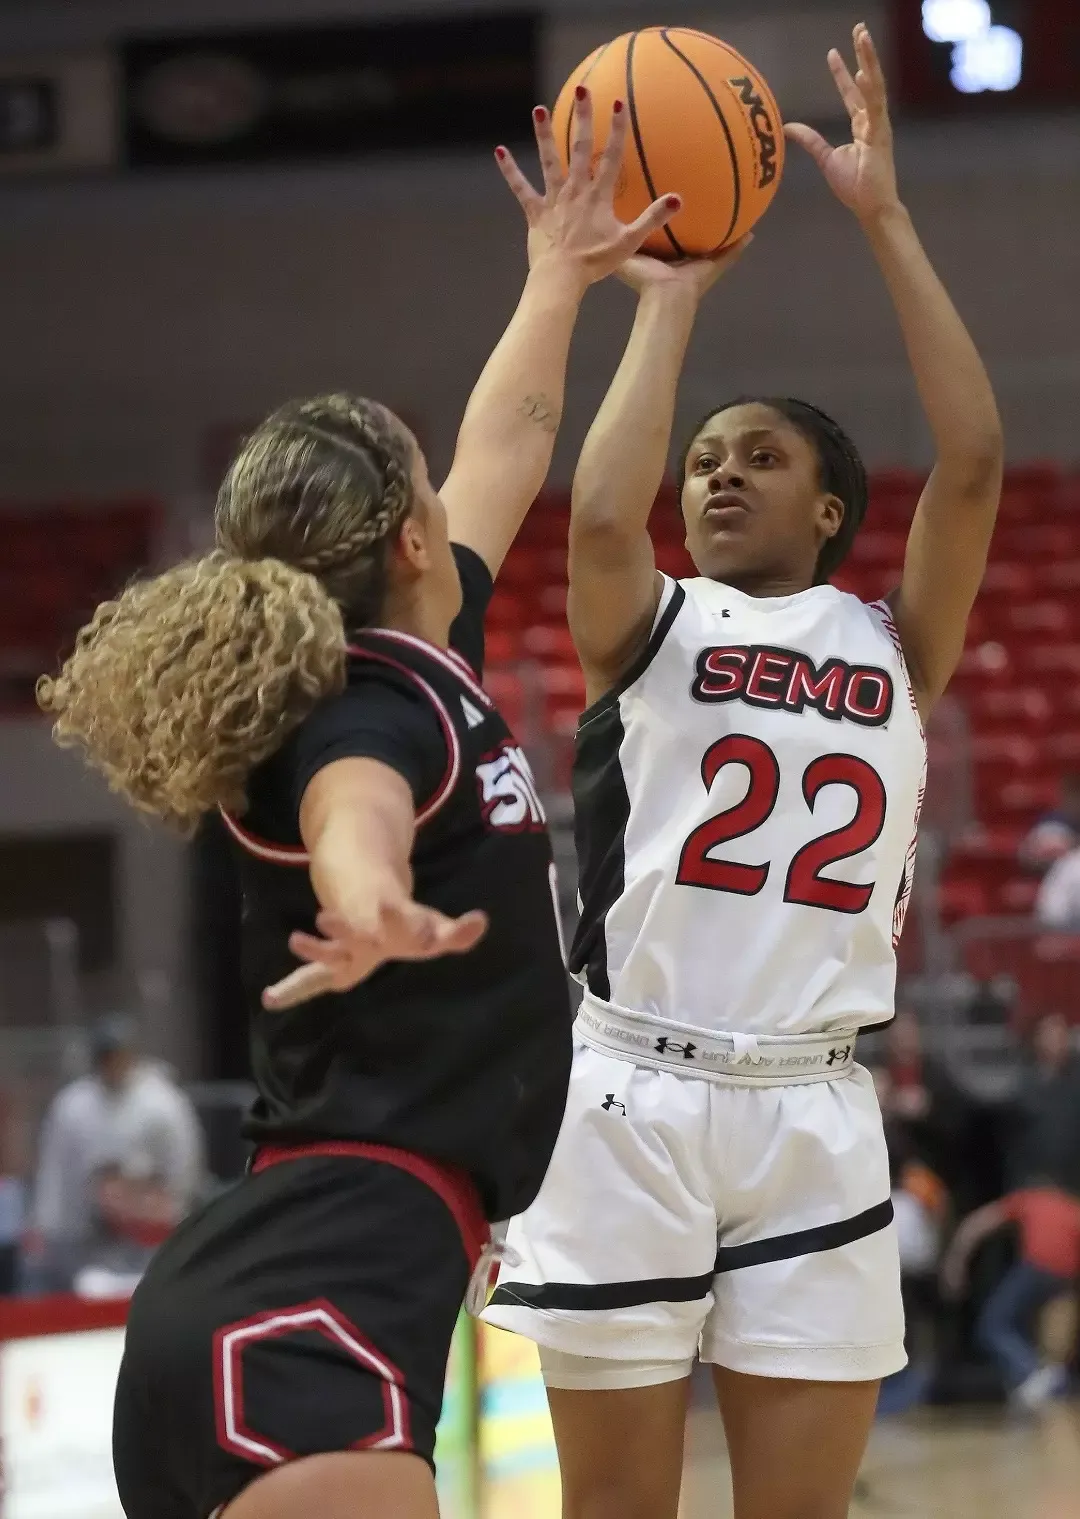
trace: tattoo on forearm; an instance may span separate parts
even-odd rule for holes
[[[518,409],[522,415],[535,423],[545,431],[551,434],[557,433],[559,425],[559,415],[547,397],[543,393],[526,396]]]

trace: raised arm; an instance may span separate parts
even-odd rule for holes
[[[591,702],[617,682],[647,641],[661,589],[647,523],[666,468],[679,379],[700,300],[712,283],[737,257],[748,239],[716,260],[669,264],[642,255],[629,261],[620,275],[640,294],[631,337],[611,386],[587,436],[573,481],[569,549],[569,624],[586,679],[587,699]]]
[[[634,223],[626,226],[614,215],[613,196],[625,149],[626,113],[617,101],[606,146],[592,174],[593,125],[590,95],[582,88],[578,98],[569,172],[564,175],[546,108],[536,107],[534,123],[544,180],[544,195],[537,193],[504,147],[497,150],[497,162],[527,217],[530,270],[519,306],[479,379],[462,422],[452,469],[440,493],[448,513],[451,539],[474,548],[495,575],[548,473],[561,415],[570,342],[586,288],[621,265],[679,207],[678,197],[661,198]]]
[[[300,808],[300,831],[309,857],[311,882],[322,909],[316,923],[322,938],[297,931],[289,939],[290,951],[305,964],[264,993],[264,1006],[280,1011],[324,994],[351,989],[387,960],[425,959],[471,950],[487,928],[485,914],[473,911],[455,920],[413,902],[410,859],[415,829],[415,807],[409,784],[393,767],[373,758],[346,758],[332,762],[317,773],[306,788]]]
[[[835,150],[811,128],[796,123],[785,130],[814,157],[837,197],[856,214],[871,246],[893,300],[922,405],[936,443],[936,463],[917,508],[909,536],[901,585],[889,599],[924,717],[947,685],[962,653],[968,617],[981,584],[1000,497],[1004,451],[1001,425],[989,377],[967,330],[924,251],[898,195],[884,77],[868,30],[861,23],[853,32],[859,69],[853,79],[837,51],[829,54],[830,67],[852,120],[853,142]]]

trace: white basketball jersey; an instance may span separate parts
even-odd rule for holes
[[[640,1015],[722,1031],[772,1035],[817,1032],[883,1023],[893,1016],[896,946],[910,893],[917,826],[925,782],[927,748],[890,610],[824,585],[785,598],[758,599],[707,579],[666,583],[649,645],[621,685],[583,715],[578,729],[574,784],[582,914],[570,965],[593,996]]]

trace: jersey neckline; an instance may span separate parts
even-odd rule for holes
[[[707,588],[709,593],[732,598],[747,609],[754,608],[762,610],[783,610],[797,603],[843,596],[847,594],[830,583],[818,584],[786,596],[760,597],[751,595],[720,581],[713,580],[709,577],[697,576],[678,582],[686,587]]]

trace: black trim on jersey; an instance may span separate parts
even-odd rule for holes
[[[578,723],[578,732],[607,707],[617,703],[620,696],[632,685],[642,677],[659,652],[674,621],[686,599],[685,589],[678,581],[674,581],[672,594],[667,606],[653,630],[645,647],[617,683],[581,714]]]
[[[572,785],[575,805],[575,843],[579,866],[580,916],[569,959],[569,968],[576,976],[583,971],[590,990],[603,1000],[611,1000],[605,927],[607,913],[622,894],[625,886],[624,834],[630,813],[630,801],[619,757],[624,734],[619,703],[619,696],[643,675],[659,651],[687,596],[683,587],[675,581],[669,600],[640,656],[634,661],[621,680],[583,715],[578,725]]]
[[[858,1215],[838,1222],[735,1246],[718,1248],[714,1270],[717,1274],[748,1267],[836,1249],[883,1230],[892,1222],[894,1214],[893,1202],[890,1198]]]
[[[695,1277],[671,1277],[592,1285],[565,1283],[528,1284],[515,1282],[499,1286],[490,1299],[490,1306],[522,1306],[540,1310],[555,1309],[583,1311],[598,1311],[626,1308],[654,1302],[691,1302],[706,1297],[710,1291],[713,1275],[711,1271]]]

